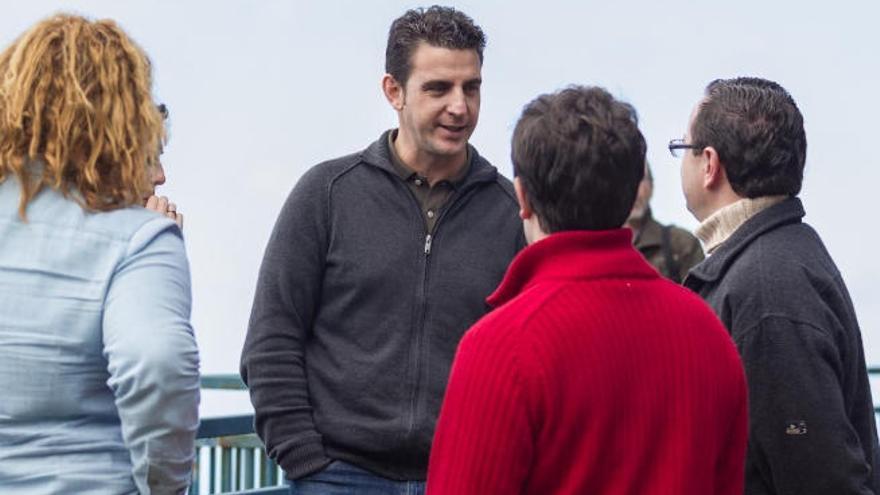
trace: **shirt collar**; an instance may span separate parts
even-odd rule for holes
[[[662,225],[654,219],[650,208],[647,208],[641,220],[641,224],[635,236],[633,243],[639,249],[662,245]]]
[[[417,178],[426,179],[422,177],[418,177],[418,174],[403,162],[396,150],[394,145],[399,129],[395,129],[388,133],[388,138],[387,140],[391,164],[398,176],[405,181],[408,181]],[[447,182],[454,187],[460,184],[467,175],[470,168],[471,158],[471,149],[469,145],[466,148],[466,155],[465,164],[454,177],[440,182]]]

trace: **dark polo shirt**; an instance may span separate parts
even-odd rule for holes
[[[394,141],[397,136],[397,129],[388,134],[388,142],[391,158],[391,164],[400,178],[404,180],[419,204],[425,220],[427,233],[432,233],[437,219],[443,207],[450,197],[461,184],[469,171],[470,158],[470,151],[468,147],[464,167],[453,178],[440,181],[431,186],[426,177],[419,175],[405,164],[400,158],[394,146]]]

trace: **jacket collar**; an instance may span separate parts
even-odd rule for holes
[[[653,217],[649,207],[644,214],[641,227],[634,241],[634,245],[639,249],[655,246],[661,246],[662,242],[662,226]]]
[[[394,130],[386,130],[378,140],[374,142],[360,154],[362,160],[366,163],[384,170],[393,175],[399,177],[398,173],[391,161],[391,153],[389,147],[389,134]],[[474,147],[468,144],[468,154],[470,158],[467,175],[456,183],[465,186],[475,183],[490,182],[497,180],[498,170],[476,152]]]
[[[716,211],[707,218],[703,220],[695,232],[696,236],[701,240],[707,253],[711,254],[731,236],[735,231],[752,217],[761,211],[785,200],[789,196],[779,195],[763,196],[755,198],[743,198]]]
[[[712,282],[717,280],[726,272],[728,267],[747,246],[761,235],[780,226],[800,222],[805,213],[801,200],[795,196],[784,200],[757,213],[744,223],[704,261],[695,267],[689,272],[688,279],[694,278],[707,282]]]
[[[527,247],[516,256],[509,267],[501,283],[494,293],[487,298],[487,302],[490,306],[497,307],[509,301],[533,285],[545,280],[584,280],[608,278],[658,278],[658,274],[632,246],[632,233],[630,229],[621,228],[612,230],[596,231],[569,231],[555,233]]]

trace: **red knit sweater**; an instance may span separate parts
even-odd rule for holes
[[[746,381],[735,346],[714,313],[696,295],[662,278],[631,246],[631,231],[559,232],[528,247],[515,258],[498,290],[487,301],[497,308],[469,330],[458,349],[437,428],[429,465],[428,494],[656,494],[681,495],[742,494],[747,425]]]

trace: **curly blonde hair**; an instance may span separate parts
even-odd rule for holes
[[[105,211],[137,204],[151,191],[147,170],[156,164],[165,136],[163,117],[152,98],[151,64],[145,53],[111,20],[92,21],[79,16],[58,14],[36,24],[0,54],[0,184],[13,174],[18,178],[22,188],[19,213],[24,220],[28,203],[44,187],[58,190],[90,211]]]

